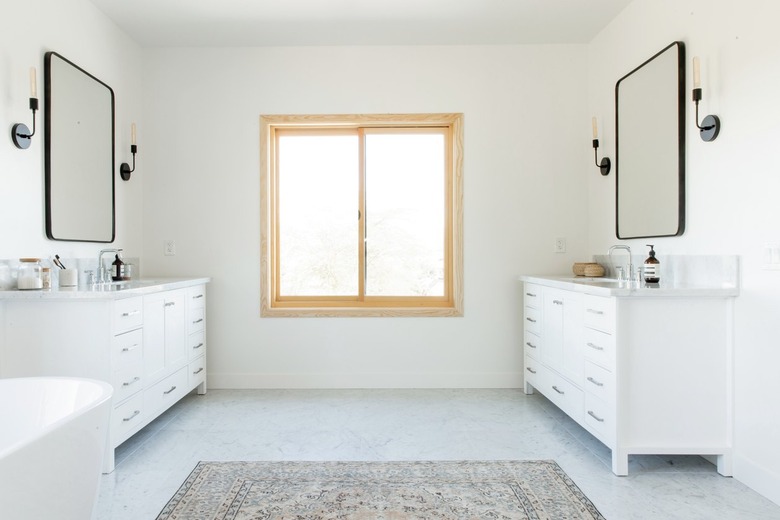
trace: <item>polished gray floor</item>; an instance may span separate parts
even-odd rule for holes
[[[631,457],[628,477],[615,477],[610,470],[610,451],[540,395],[526,396],[519,390],[210,390],[206,396],[189,395],[118,449],[116,471],[102,477],[97,516],[98,520],[153,520],[199,460],[296,460],[305,461],[346,460],[492,460],[555,459],[609,520],[653,519],[718,520],[780,519],[780,508],[736,480],[718,475],[713,465],[696,456],[651,456]]]

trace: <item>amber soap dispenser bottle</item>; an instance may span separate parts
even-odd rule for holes
[[[643,267],[643,271],[644,281],[649,284],[657,284],[660,280],[660,261],[655,257],[656,253],[653,248],[655,246],[647,244],[650,247],[649,256],[645,261]]]

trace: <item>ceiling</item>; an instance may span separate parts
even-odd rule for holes
[[[196,46],[284,46],[307,45],[411,45],[587,43],[633,0],[90,0],[136,42],[147,47]]]

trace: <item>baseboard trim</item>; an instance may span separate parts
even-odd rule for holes
[[[776,504],[780,506],[780,474],[761,466],[757,462],[735,453],[734,458],[734,478],[751,488]]]
[[[208,377],[208,387],[219,389],[336,389],[375,388],[380,389],[395,388],[399,389],[418,388],[522,388],[522,373],[517,372],[501,373],[475,373],[439,374],[411,373],[365,374],[252,374],[215,373],[209,372]]]

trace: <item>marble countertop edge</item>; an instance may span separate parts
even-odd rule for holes
[[[100,284],[92,286],[68,287],[54,287],[50,289],[28,290],[6,290],[0,291],[0,300],[90,300],[121,299],[164,291],[189,287],[209,283],[212,279],[208,277],[174,278],[157,277],[146,279],[141,279],[109,284]]]
[[[735,297],[739,295],[739,288],[734,284],[690,285],[681,283],[665,284],[663,281],[659,284],[646,285],[643,281],[639,287],[632,287],[625,282],[620,283],[613,279],[588,277],[579,277],[568,275],[521,275],[518,280],[528,283],[533,283],[549,287],[573,291],[598,296],[637,297]]]

